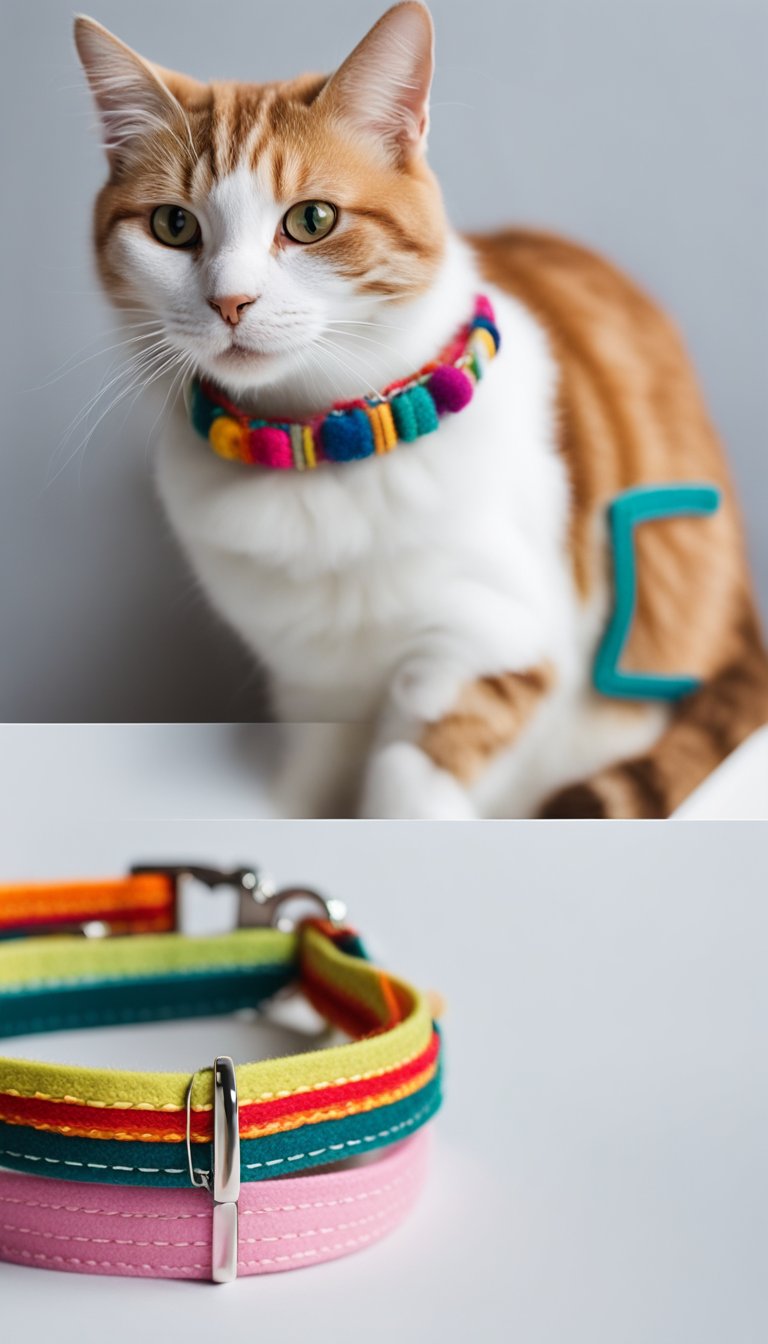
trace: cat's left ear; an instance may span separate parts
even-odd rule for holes
[[[424,151],[429,121],[429,95],[434,69],[434,31],[430,11],[417,0],[406,0],[388,11],[367,34],[322,90],[316,105],[330,108],[337,117],[367,137],[375,138],[391,160],[401,165]]]
[[[80,15],[75,20],[75,44],[100,114],[105,133],[107,155],[115,163],[131,144],[164,125],[171,125],[184,119],[184,108],[207,94],[205,86],[190,78],[167,70],[144,59],[93,19]]]

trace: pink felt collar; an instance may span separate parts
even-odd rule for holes
[[[211,1199],[204,1191],[89,1185],[1,1171],[0,1176],[0,1261],[79,1273],[154,1278],[211,1279],[212,1215]],[[396,1228],[415,1203],[424,1182],[430,1135],[423,1129],[374,1160],[355,1167],[244,1185],[240,1198],[238,1276],[272,1273],[336,1259],[368,1246]]]

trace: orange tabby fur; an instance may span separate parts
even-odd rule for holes
[[[744,549],[741,523],[722,451],[676,328],[654,303],[612,265],[580,246],[546,234],[512,230],[471,239],[488,278],[526,304],[545,326],[561,372],[559,446],[568,468],[572,494],[570,549],[576,583],[585,601],[606,568],[605,546],[598,523],[613,496],[634,484],[705,480],[718,484],[724,503],[712,518],[671,520],[643,526],[637,534],[639,580],[637,614],[623,663],[626,667],[664,673],[689,672],[703,679],[703,689],[681,703],[667,732],[647,756],[603,772],[592,781],[563,791],[545,808],[546,816],[666,816],[749,733],[768,720],[768,661],[762,645]],[[465,781],[473,779],[494,754],[514,740],[528,714],[508,712],[510,700],[534,710],[527,684],[541,671],[524,678],[511,674],[505,685],[469,687],[453,715],[427,729],[421,743],[432,759]]]

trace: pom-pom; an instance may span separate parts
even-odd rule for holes
[[[216,454],[224,459],[238,461],[247,460],[246,452],[247,430],[237,421],[227,415],[221,415],[213,419],[209,431],[209,440]]]
[[[437,369],[429,378],[428,389],[439,415],[448,412],[455,413],[463,409],[473,397],[473,385],[469,377],[461,370],[453,366],[445,365]]]
[[[252,429],[249,435],[249,455],[252,462],[272,468],[285,469],[293,466],[293,452],[289,433],[277,427],[265,425]]]
[[[374,439],[370,423],[365,411],[359,407],[339,414],[329,416],[323,423],[321,431],[322,445],[326,457],[333,462],[342,462],[366,458],[374,453]]]
[[[490,333],[493,340],[496,352],[499,349],[501,342],[500,332],[493,321],[482,316],[475,319],[472,325],[474,330],[478,330],[483,329]]]

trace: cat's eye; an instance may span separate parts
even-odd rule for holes
[[[293,206],[284,217],[283,226],[285,232],[293,241],[304,244],[313,243],[327,236],[336,222],[337,212],[334,206],[326,202],[316,201],[306,201]]]
[[[176,205],[161,205],[153,211],[150,222],[152,231],[156,239],[167,246],[184,247],[192,246],[200,240],[200,228],[197,218],[188,210]]]

